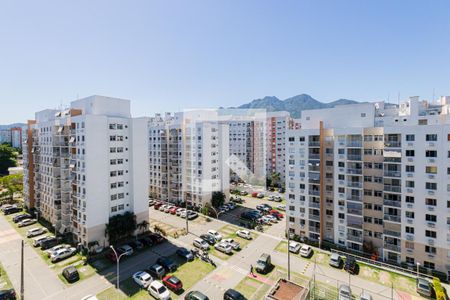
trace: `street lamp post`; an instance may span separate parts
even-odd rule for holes
[[[189,232],[188,223],[188,206],[186,198],[185,201],[185,206],[186,212],[185,210],[186,217],[185,215],[186,221],[186,234],[190,233]]]
[[[288,279],[290,282],[290,248],[289,250],[290,244],[290,228],[288,228],[287,231],[287,241],[288,241],[287,245],[288,249],[287,248],[288,252],[287,250],[288,256]]]
[[[118,255],[116,251],[112,245],[110,245],[110,247],[114,253],[116,258],[117,271],[117,275],[116,282],[117,280],[116,287],[117,285],[117,290],[119,290],[119,285],[120,281],[119,280],[120,270],[119,266],[120,260],[121,257],[126,254],[125,252],[119,255]]]
[[[420,264],[418,261],[416,265],[417,267],[416,266],[417,279],[419,276],[419,270]]]

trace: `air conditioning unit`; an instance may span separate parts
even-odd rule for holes
[[[407,177],[413,177],[414,174],[412,173],[407,173]]]
[[[407,208],[413,209],[411,208],[413,208],[413,204],[409,203],[407,204]]]
[[[407,219],[407,223],[410,224],[414,223],[413,222],[413,219]]]
[[[431,228],[435,228],[435,223],[431,222],[427,222],[427,226]]]
[[[409,162],[413,162],[413,158],[412,157],[408,157],[407,161]]]
[[[415,145],[411,142],[410,142],[408,143],[407,144],[407,145],[412,147],[413,146]]]
[[[435,159],[434,158],[430,158],[429,161],[431,163],[435,163]]]
[[[341,219],[340,218],[339,223],[344,224],[345,221]]]
[[[413,241],[414,240],[414,236],[410,234],[407,234],[406,236],[406,240],[411,241]]]
[[[428,239],[428,244],[430,245],[434,245],[435,242],[434,239]]]
[[[427,206],[428,211],[434,211],[435,209],[435,207],[433,206]]]

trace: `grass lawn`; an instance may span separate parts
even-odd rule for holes
[[[5,216],[6,219],[17,232],[24,238],[25,242],[39,254],[45,263],[46,262],[58,275],[58,276],[63,282],[67,284],[65,280],[61,275],[62,270],[66,267],[70,265],[75,265],[79,269],[80,275],[80,281],[93,275],[95,270],[89,266],[81,266],[83,256],[77,254],[71,257],[54,264],[47,255],[46,253],[39,248],[32,246],[33,239],[38,237],[28,238],[27,239],[26,234],[29,229],[39,227],[44,227],[38,223],[28,226],[19,228],[12,220],[13,217],[21,213],[14,214]],[[55,236],[50,232],[44,234],[41,236]]]
[[[287,253],[287,243],[286,241],[282,241],[275,247],[275,251],[277,251],[283,253]]]
[[[3,268],[3,267],[0,262],[0,290],[13,288],[13,287],[10,281],[6,272]]]
[[[182,281],[184,290],[186,290],[190,288],[214,269],[212,265],[206,263],[199,259],[195,259],[194,261],[186,263],[180,265],[176,272],[169,274],[176,276]],[[131,277],[130,277],[120,283],[120,291],[117,291],[114,286],[106,290],[97,295],[98,299],[103,300],[116,299],[117,296],[120,299],[153,299],[146,290],[142,289],[135,283]],[[177,299],[178,295],[172,292],[171,293],[172,299]],[[175,259],[175,256],[170,258]]]

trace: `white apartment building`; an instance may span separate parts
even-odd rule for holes
[[[149,157],[150,171],[149,192],[152,197],[178,204],[186,202],[190,205],[201,207],[210,202],[213,191],[223,191],[228,197],[229,191],[229,168],[226,163],[229,153],[229,144],[228,139],[229,135],[228,126],[218,121],[217,112],[213,110],[209,111],[196,110],[172,114],[166,113],[163,117],[159,114],[149,119]]]
[[[386,261],[398,264],[404,262],[411,266],[420,265],[430,270],[436,270],[450,274],[450,97],[443,97],[436,102],[419,101],[419,97],[413,97],[401,104],[373,103],[339,106],[329,109],[302,111],[301,128],[288,130],[286,138],[286,151],[287,225],[292,233],[320,243],[330,242],[352,250],[377,255]]]
[[[285,164],[286,159],[285,155],[286,151],[285,144],[285,138],[287,130],[291,128],[295,128],[293,119],[290,117],[290,113],[285,111],[281,111],[277,112],[267,112],[267,131],[266,135],[267,140],[266,145],[266,168],[267,176],[274,174],[280,174],[280,183],[285,181]]]
[[[36,119],[28,122],[27,138],[24,142],[24,186],[25,202],[28,209],[36,210],[40,216],[50,222],[60,234],[71,234],[74,241],[84,245],[96,241],[102,246],[109,244],[105,232],[105,226],[112,216],[130,211],[136,215],[137,224],[148,219],[148,183],[149,179],[147,118],[132,118],[130,112],[130,104],[128,100],[99,96],[93,96],[71,102],[69,109],[61,111],[53,110],[46,110],[36,113]]]

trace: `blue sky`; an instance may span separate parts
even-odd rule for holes
[[[435,88],[435,95],[450,95],[450,42],[449,1],[382,1],[240,1],[31,1],[27,2],[1,1],[0,9],[0,125],[33,118],[35,111],[67,104],[72,100],[94,94],[98,94],[131,99],[133,114],[137,116],[196,107],[235,106],[270,94],[283,99],[301,93],[307,93],[319,100],[328,102],[341,98],[369,101],[391,98],[395,102],[399,92],[402,98],[415,94],[430,99]]]

